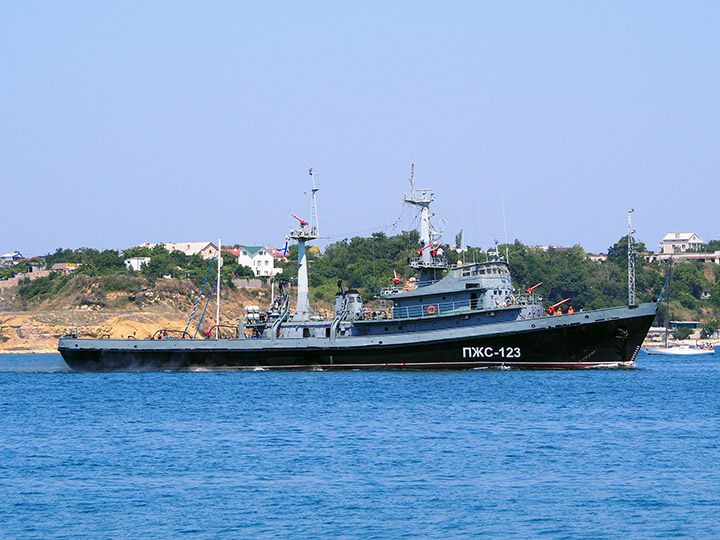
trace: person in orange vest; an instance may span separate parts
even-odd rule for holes
[[[562,315],[563,313],[562,314],[562,310],[559,306],[555,312],[555,315]]]
[[[568,310],[567,311],[568,314],[573,314],[574,312],[574,310],[572,306],[569,306]]]

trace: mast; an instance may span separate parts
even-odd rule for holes
[[[666,303],[667,309],[666,315],[665,332],[664,340],[665,344],[665,348],[668,348],[668,337],[670,322],[670,291],[672,276],[672,272],[673,258],[671,254],[670,258],[669,271],[667,285]]]
[[[292,216],[299,221],[299,228],[291,229],[289,234],[286,238],[298,241],[298,283],[297,300],[294,321],[308,321],[310,316],[309,293],[306,242],[319,238],[319,232],[317,221],[316,192],[320,189],[315,186],[315,174],[310,167],[309,173],[313,180],[311,192],[311,222],[310,224],[294,215]]]
[[[409,265],[420,272],[421,281],[425,279],[432,280],[437,279],[437,273],[447,268],[447,262],[445,258],[440,256],[436,256],[436,251],[432,247],[433,242],[441,235],[433,231],[430,220],[431,216],[429,208],[431,203],[435,201],[434,195],[430,188],[419,189],[420,195],[416,192],[414,180],[414,165],[412,163],[410,181],[411,189],[410,194],[404,195],[404,202],[420,208],[420,240],[422,244],[422,248],[417,252],[418,257],[412,258]]]
[[[219,335],[220,309],[220,275],[221,277],[220,271],[223,264],[223,260],[221,251],[222,240],[220,236],[218,244],[218,261],[217,282],[216,286],[217,290],[216,318],[215,331],[215,338],[218,339]]]
[[[311,199],[311,220],[310,224],[311,228],[311,232],[317,235],[319,234],[319,229],[317,209],[316,200],[316,192],[320,189],[316,187],[315,179],[316,173],[313,172],[313,168],[311,166],[309,169],[309,174],[312,178]]]
[[[635,253],[634,238],[633,236],[636,231],[632,229],[631,218],[631,214],[635,211],[632,208],[628,213],[628,232],[627,239],[628,249],[627,253],[628,261],[628,307],[636,307],[635,280]]]
[[[424,248],[432,244],[429,206],[435,200],[431,189],[421,189],[421,198],[418,198],[415,190],[414,177],[414,164],[412,164],[410,181],[411,187],[411,191],[409,195],[405,195],[404,202],[417,207],[421,208],[420,229],[420,239]],[[423,249],[421,255],[421,262],[428,264],[431,262],[431,255],[428,249]]]

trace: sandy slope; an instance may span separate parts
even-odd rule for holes
[[[6,305],[0,309],[0,353],[39,352],[56,352],[58,338],[79,324],[78,331],[81,336],[123,338],[132,335],[139,339],[151,337],[158,329],[184,330],[196,299],[172,294],[165,294],[140,308],[120,310],[108,308],[92,308],[63,305],[56,302],[33,306],[28,310],[12,310]],[[256,291],[234,290],[224,293],[221,311],[221,324],[236,326],[235,318],[244,314],[244,306],[250,304],[267,306],[267,294]],[[208,307],[202,330],[215,323],[215,306],[214,301]],[[199,304],[189,331],[194,332],[204,307],[204,300]]]

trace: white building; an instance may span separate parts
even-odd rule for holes
[[[142,265],[146,265],[150,263],[151,259],[150,257],[133,257],[124,260],[124,264],[130,269],[137,272],[141,270]]]
[[[664,254],[669,254],[681,252],[685,252],[689,250],[697,249],[702,247],[703,241],[696,233],[690,232],[681,232],[679,233],[668,233],[663,239],[661,245],[661,252]]]
[[[181,251],[187,256],[198,254],[205,259],[211,259],[217,255],[218,249],[214,243],[210,242],[181,242],[179,243],[163,243],[164,247],[169,251]],[[146,243],[141,245],[144,247],[152,248],[157,245],[157,243]]]
[[[270,249],[260,246],[241,246],[231,251],[235,253],[237,250],[238,264],[246,266],[251,268],[257,277],[261,276],[272,277],[282,272],[282,269],[274,267],[275,257]]]
[[[20,253],[16,251],[17,252],[9,252],[0,256],[0,267],[5,267],[14,265],[24,257]]]

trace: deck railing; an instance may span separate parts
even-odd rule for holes
[[[463,300],[465,301],[437,302],[414,306],[400,307],[396,306],[392,308],[392,319],[398,319],[433,317],[440,315],[454,314],[476,310],[479,305],[478,301]],[[475,306],[470,306],[472,301]]]
[[[393,319],[403,319],[436,317],[440,315],[447,315],[467,313],[483,310],[488,310],[488,308],[484,308],[480,299],[472,299],[468,300],[443,302],[434,302],[420,305],[410,306],[394,306],[391,311]],[[516,298],[513,296],[509,302],[497,305],[492,309],[501,309],[507,307],[523,307],[527,305],[535,305],[539,303],[539,299],[533,295],[523,295]]]

